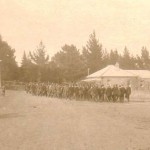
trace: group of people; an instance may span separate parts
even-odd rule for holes
[[[36,83],[27,83],[25,87],[26,92],[36,96],[45,96],[55,98],[62,98],[72,100],[72,99],[79,100],[86,100],[93,101],[106,102],[104,101],[111,102],[124,102],[125,100],[126,99],[129,103],[131,93],[131,89],[130,85],[125,86],[123,85],[116,85],[118,84],[111,86],[110,84],[105,86],[106,85],[97,85],[86,83],[70,83],[66,84],[42,83],[38,83],[34,82]]]

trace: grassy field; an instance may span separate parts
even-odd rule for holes
[[[139,95],[142,96],[142,94],[132,95],[133,100],[129,103],[100,103],[84,101],[74,101],[54,99],[43,97],[37,97],[28,95],[24,92],[18,91],[8,91],[5,97],[0,97],[0,150],[150,150],[150,105],[149,98],[140,99]]]

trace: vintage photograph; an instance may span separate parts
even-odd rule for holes
[[[0,0],[0,150],[150,150],[150,0]]]

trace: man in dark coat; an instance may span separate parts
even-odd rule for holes
[[[101,101],[101,86],[98,86],[97,89],[98,96],[98,100]]]
[[[124,102],[124,98],[126,93],[126,90],[124,86],[122,85],[120,89],[120,102]]]
[[[111,101],[112,99],[112,89],[110,85],[108,85],[106,89],[106,96],[108,101]]]
[[[5,93],[6,89],[4,85],[2,87],[2,95],[5,96]]]
[[[131,89],[130,85],[129,84],[126,88],[126,93],[125,97],[127,98],[128,102],[130,101]]]
[[[105,95],[106,89],[103,84],[101,87],[101,101],[105,101]]]
[[[113,102],[116,102],[118,99],[118,94],[119,92],[118,85],[114,85],[112,89],[112,96]]]

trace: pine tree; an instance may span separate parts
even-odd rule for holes
[[[134,61],[133,63],[128,49],[126,46],[125,46],[123,54],[120,58],[120,64],[121,68],[126,69],[133,69]]]
[[[26,66],[28,59],[27,60],[26,52],[24,51],[21,64],[22,68],[24,66]]]
[[[92,73],[98,70],[99,69],[101,69],[103,65],[103,55],[102,46],[97,39],[96,36],[95,32],[93,32],[90,36],[89,40],[86,45],[83,49],[83,55],[84,61],[85,59],[87,63],[87,67],[90,68],[91,73]]]
[[[36,52],[35,50],[32,54],[30,51],[29,55],[30,54],[31,61],[36,64],[36,65],[38,69],[37,73],[38,75],[38,79],[36,80],[40,81],[44,80],[44,73],[46,69],[45,67],[46,67],[49,62],[49,57],[46,53],[45,47],[42,41],[41,41],[39,45],[36,50]]]
[[[103,51],[103,57],[102,66],[103,68],[110,64],[111,64],[110,61],[109,54],[106,49]]]
[[[117,50],[113,51],[112,49],[110,52],[109,59],[109,63],[114,65],[115,64],[117,63],[115,62],[119,62],[119,55]]]
[[[0,54],[1,66],[2,80],[14,80],[18,79],[18,68],[17,63],[15,59],[15,50],[10,47],[7,42],[3,41],[1,35],[0,37]]]
[[[19,68],[20,72],[18,73],[20,73],[19,77],[20,75],[20,80],[25,82],[36,81],[37,81],[37,66],[31,62],[31,58],[30,60],[29,56],[26,55],[25,50],[22,58],[21,67]]]
[[[142,47],[141,51],[141,55],[142,67],[144,69],[150,69],[150,59],[149,52],[146,47]]]
[[[42,66],[48,63],[49,59],[49,56],[47,55],[46,54],[45,46],[44,45],[42,41],[41,41],[39,45],[36,50],[36,52],[35,50],[32,54],[30,51],[30,55],[31,59],[36,65],[41,66]]]
[[[59,76],[68,81],[73,81],[77,80],[83,76],[85,75],[85,67],[84,62],[80,54],[78,49],[73,45],[67,45],[63,46],[61,51],[56,54],[52,59],[55,63],[59,69],[60,70],[59,75]]]

